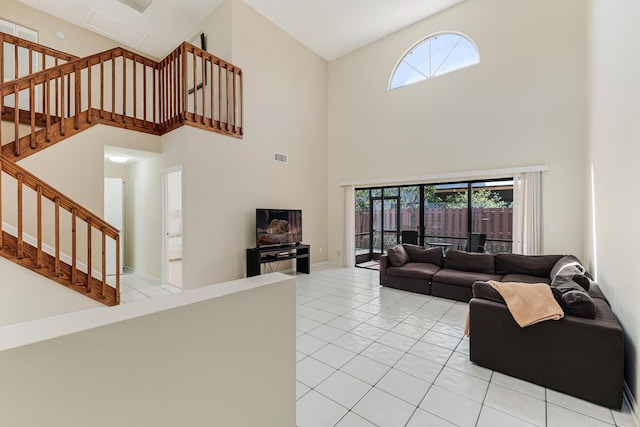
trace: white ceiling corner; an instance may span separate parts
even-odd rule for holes
[[[459,3],[464,0],[243,0],[268,19],[322,57],[329,61],[359,48]],[[199,23],[219,6],[224,0],[154,0],[142,14],[117,0],[18,0],[23,3],[75,24],[119,41],[157,58],[162,58],[184,40],[189,39]]]

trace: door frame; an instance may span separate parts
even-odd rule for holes
[[[161,254],[162,258],[161,279],[162,284],[169,284],[175,287],[175,285],[168,282],[169,278],[169,270],[168,272],[169,264],[168,255],[169,251],[168,244],[168,229],[167,224],[169,216],[168,207],[168,176],[173,173],[180,172],[181,176],[181,187],[182,185],[182,172],[183,170],[182,165],[172,167],[161,170],[162,182],[162,224],[161,231],[162,247]],[[182,209],[183,199],[181,196],[180,204]],[[184,243],[184,227],[183,230],[183,234],[182,238]]]

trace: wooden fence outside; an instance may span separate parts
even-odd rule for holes
[[[443,237],[454,237],[467,238],[467,222],[468,208],[426,208],[425,213],[425,226],[427,235]],[[512,240],[513,232],[513,208],[472,208],[472,231],[486,234],[488,239]],[[374,211],[373,220],[375,228],[379,230],[383,220],[385,231],[396,231],[397,215],[396,210],[387,210],[383,215],[381,211]],[[419,207],[400,210],[400,230],[417,230],[419,226]],[[370,211],[356,211],[356,234],[370,232]]]

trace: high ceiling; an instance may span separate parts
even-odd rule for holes
[[[327,60],[332,60],[458,3],[464,0],[244,0],[251,6],[271,21]],[[190,39],[197,24],[218,7],[223,0],[153,0],[143,14],[116,0],[18,0],[60,18],[119,41],[156,57],[162,57],[182,41]],[[146,0],[127,0],[135,4],[141,4]]]

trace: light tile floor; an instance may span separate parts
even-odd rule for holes
[[[468,360],[469,342],[463,335],[463,327],[468,308],[468,304],[379,286],[379,272],[371,270],[324,266],[313,269],[311,275],[297,274],[297,423],[298,427],[419,426],[472,426],[491,427],[546,426],[553,427],[616,426],[632,427],[634,423],[628,407],[615,411],[477,366]]]
[[[137,300],[150,298],[155,296],[171,294],[181,292],[181,289],[175,287],[170,285],[160,285],[125,270],[125,273],[120,275],[121,304],[129,303]],[[115,287],[115,276],[109,276],[106,282]]]

